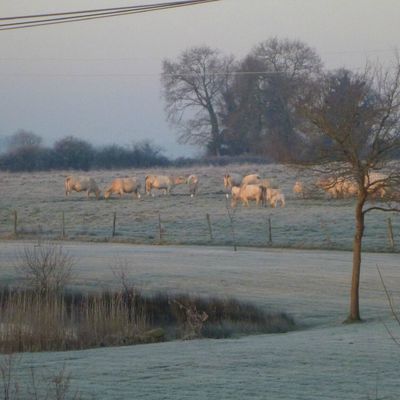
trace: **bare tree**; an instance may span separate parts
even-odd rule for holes
[[[70,254],[63,249],[62,245],[49,242],[39,244],[32,246],[25,246],[23,250],[18,254],[18,262],[16,269],[20,274],[27,281],[28,285],[40,292],[46,293],[50,291],[60,291],[71,281],[73,274],[74,259]]]
[[[180,142],[205,146],[210,154],[220,156],[223,142],[218,112],[223,94],[226,90],[233,66],[233,57],[223,57],[219,51],[205,46],[190,48],[182,53],[176,62],[164,59],[162,76],[163,94],[166,104],[166,109],[168,120],[179,127],[181,132],[179,138]]]
[[[301,96],[304,88],[313,77],[320,74],[322,66],[321,60],[315,51],[303,42],[295,40],[271,38],[258,44],[239,65],[238,71],[230,88],[230,96],[226,96],[226,106],[224,112],[224,122],[226,126],[228,142],[228,147],[232,147],[232,153],[243,151],[267,155],[272,159],[282,161],[289,159],[291,153],[297,152],[301,143],[298,133],[299,115],[295,113],[295,104]]]
[[[355,230],[353,244],[352,278],[349,315],[347,322],[360,321],[359,290],[363,239],[366,214],[374,210],[400,212],[399,199],[400,167],[398,161],[393,161],[393,156],[400,150],[400,64],[398,58],[393,69],[385,69],[381,66],[367,67],[363,73],[352,73],[346,70],[329,73],[313,87],[308,94],[304,96],[302,110],[310,123],[309,129],[313,132],[313,139],[309,144],[314,146],[315,159],[324,171],[332,176],[331,185],[347,183],[353,188],[351,192],[355,197]]]
[[[13,151],[17,149],[29,147],[39,147],[42,143],[42,138],[36,134],[32,132],[21,129],[16,132],[8,138],[7,142],[8,146],[8,151]]]

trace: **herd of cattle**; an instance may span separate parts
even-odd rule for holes
[[[265,205],[269,203],[271,207],[281,206],[285,207],[285,197],[281,190],[276,188],[272,188],[268,179],[262,179],[258,174],[252,174],[244,176],[237,174],[225,174],[224,179],[224,187],[230,192],[232,198],[231,203],[232,207],[236,206],[239,199],[244,205],[248,206],[250,201],[255,201],[257,205],[261,204]],[[153,175],[147,175],[145,178],[145,194],[154,196],[154,189],[161,190],[166,194],[170,194],[173,188],[178,185],[184,184],[188,185],[190,197],[194,197],[198,192],[199,180],[198,176],[193,174],[187,177],[181,176]],[[142,196],[140,192],[142,187],[140,181],[137,177],[130,177],[126,178],[117,178],[112,181],[111,185],[104,190],[104,198],[107,199],[113,194],[117,194],[121,197],[124,193],[131,194],[138,199]],[[99,200],[101,192],[94,178],[86,176],[68,176],[65,180],[65,193],[67,197],[72,191],[81,192],[86,192],[88,198],[92,192]],[[229,198],[229,192],[225,194]]]
[[[263,179],[257,174],[242,175],[235,173],[226,173],[223,179],[227,197],[231,196],[231,206],[235,208],[239,200],[243,205],[248,206],[250,201],[255,201],[257,205],[265,205],[285,207],[285,196],[281,189],[272,186],[270,179]],[[345,198],[357,195],[358,189],[356,182],[349,178],[338,177],[319,178],[312,184],[307,185],[297,180],[293,187],[293,191],[296,195],[304,198],[317,189],[321,189],[332,198]],[[187,184],[190,196],[195,196],[198,192],[199,180],[198,176],[193,174],[188,176],[146,175],[145,180],[145,194],[154,196],[154,190],[162,190],[165,194],[169,194],[176,185]],[[137,198],[141,197],[141,183],[137,177],[116,178],[104,191],[104,198],[108,199],[114,193],[121,197],[124,193],[132,194]],[[99,200],[101,192],[93,177],[81,176],[68,176],[65,180],[65,193],[67,197],[72,191],[81,192],[86,192],[88,198],[92,192]],[[369,176],[368,193],[373,197],[385,198],[387,190],[383,183],[388,176],[380,173],[374,173]]]

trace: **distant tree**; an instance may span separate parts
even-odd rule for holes
[[[184,51],[179,57],[177,61],[164,60],[162,68],[162,78],[163,94],[166,104],[167,119],[180,128],[179,142],[184,143],[190,143],[205,146],[209,154],[219,156],[223,145],[223,139],[218,112],[221,105],[223,94],[227,89],[233,67],[233,58],[222,56],[219,51],[205,46],[201,47],[194,47]]]
[[[53,151],[41,146],[42,138],[32,132],[20,130],[6,139],[8,151],[0,156],[0,168],[4,170],[15,171],[24,171],[45,170],[53,168],[54,162]]]
[[[293,40],[272,38],[257,45],[241,63],[239,67],[234,81],[230,88],[230,96],[225,99],[226,108],[224,115],[228,146],[235,146],[234,152],[242,150],[253,153],[265,154],[278,161],[284,161],[290,158],[291,154],[296,153],[301,145],[299,134],[299,117],[296,111],[296,105],[302,98],[304,89],[314,77],[321,73],[322,63],[316,52],[301,41]]]
[[[0,135],[0,153],[1,153],[5,152],[8,146],[8,138],[5,136]]]
[[[8,143],[8,151],[13,151],[20,148],[25,147],[37,147],[41,146],[42,142],[42,138],[38,135],[30,131],[26,131],[21,129],[9,137],[7,141]]]
[[[333,178],[344,179],[355,184],[355,230],[353,244],[352,278],[349,315],[347,321],[360,321],[359,290],[363,240],[366,214],[374,210],[400,212],[400,166],[398,162],[393,162],[393,155],[400,150],[400,64],[398,59],[393,70],[381,67],[367,68],[364,73],[355,73],[345,70],[329,73],[322,79],[315,83],[304,96],[302,112],[309,122],[306,131],[312,135],[310,140],[313,145],[316,160],[326,174]]]
[[[96,150],[95,154],[94,165],[95,167],[103,169],[118,168],[124,168],[132,166],[132,151],[128,147],[124,147],[116,144],[111,144],[113,145],[108,145]]]
[[[72,136],[68,136],[58,141],[54,144],[54,149],[57,167],[60,168],[71,168],[81,170],[89,170],[93,162],[94,158],[94,150],[93,146],[89,143],[81,139],[76,138]]]
[[[148,167],[154,165],[165,166],[169,164],[169,159],[162,154],[162,148],[153,144],[152,142],[146,140],[136,143],[134,143],[132,147],[132,159],[134,163],[134,166]]]
[[[12,172],[23,171],[48,170],[54,168],[54,154],[51,149],[38,147],[22,147],[6,153],[0,156],[0,170],[7,170]]]

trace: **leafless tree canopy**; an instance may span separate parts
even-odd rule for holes
[[[400,165],[397,161],[393,161],[393,156],[400,151],[400,64],[398,58],[395,65],[391,70],[378,66],[368,66],[363,73],[355,73],[345,70],[329,73],[322,79],[311,86],[301,109],[309,124],[310,141],[314,151],[314,161],[322,166],[323,171],[333,176],[333,186],[340,180],[341,186],[345,182],[353,186],[353,192],[356,197],[355,206],[355,231],[353,245],[353,267],[349,321],[360,321],[359,294],[362,242],[365,226],[365,214],[373,210],[399,212]],[[376,204],[371,204],[369,200],[380,201]]]
[[[7,142],[7,146],[9,151],[14,151],[14,150],[26,147],[39,147],[42,143],[42,138],[34,133],[29,131],[23,130],[19,130],[8,138]]]
[[[71,280],[73,275],[74,258],[59,244],[48,242],[46,243],[39,243],[33,246],[25,246],[22,251],[18,254],[18,263],[16,268],[19,273],[26,281],[29,286],[41,292],[58,291],[62,290]]]
[[[163,92],[166,103],[167,116],[170,121],[180,127],[181,133],[178,139],[184,143],[191,143],[205,145],[212,154],[220,155],[222,142],[220,124],[218,113],[223,94],[227,89],[233,64],[233,58],[221,56],[220,52],[207,47],[195,47],[183,52],[177,61],[164,60],[162,76]]]

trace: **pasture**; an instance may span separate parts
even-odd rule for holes
[[[287,333],[249,336],[233,339],[206,339],[76,351],[44,353],[26,353],[18,356],[19,361],[17,375],[21,387],[30,380],[31,368],[46,374],[64,367],[71,375],[71,387],[79,390],[83,399],[216,399],[299,400],[398,399],[400,394],[398,365],[399,349],[388,334],[386,327],[398,338],[400,328],[393,320],[376,268],[379,265],[395,304],[399,304],[400,273],[398,255],[365,253],[361,281],[361,310],[364,323],[345,325],[341,324],[347,314],[351,269],[351,252],[333,251],[260,249],[240,249],[235,253],[228,248],[193,246],[157,246],[87,243],[66,243],[65,248],[77,258],[76,286],[97,287],[117,284],[110,268],[118,259],[125,260],[129,276],[145,293],[155,291],[189,293],[204,296],[234,297],[251,302],[267,310],[284,311],[293,316],[301,329]],[[14,281],[15,273],[12,266],[15,255],[27,242],[2,241],[0,245],[1,280]]]
[[[364,253],[360,293],[363,324],[342,325],[347,314],[351,273],[351,253],[346,251],[351,248],[353,232],[353,201],[327,199],[322,192],[306,199],[296,198],[291,191],[297,178],[309,181],[316,179],[279,165],[236,165],[227,167],[194,167],[186,169],[158,169],[90,172],[103,191],[115,177],[138,176],[143,183],[146,174],[199,175],[199,196],[190,198],[187,185],[177,186],[169,197],[158,193],[133,200],[131,195],[104,200],[86,199],[85,193],[74,193],[65,198],[64,180],[70,171],[34,173],[0,173],[0,281],[4,283],[18,283],[13,266],[19,249],[40,239],[60,239],[64,228],[65,248],[76,257],[77,273],[74,285],[83,290],[110,287],[116,284],[111,268],[120,262],[125,266],[133,282],[145,293],[187,293],[202,296],[232,297],[253,303],[265,311],[284,312],[294,318],[299,329],[289,333],[248,336],[235,339],[208,339],[64,352],[25,353],[17,358],[16,377],[21,387],[28,381],[33,367],[41,374],[65,367],[71,375],[71,387],[78,390],[84,399],[119,399],[123,398],[170,399],[342,399],[399,398],[398,347],[387,332],[387,326],[396,338],[400,329],[393,319],[375,267],[379,263],[393,299],[398,304],[400,280],[398,254],[382,254],[388,250],[397,252],[399,248],[400,216],[376,212],[368,214],[364,250],[382,253]],[[239,207],[232,211],[227,203],[222,177],[227,171],[260,174],[282,189],[287,199],[285,208]],[[389,240],[387,220],[391,217],[395,245],[393,249]],[[17,213],[17,236],[13,234],[15,209]],[[235,242],[240,247],[235,253],[230,246]],[[211,237],[206,214],[211,222]],[[115,215],[115,232],[112,236]]]
[[[104,171],[92,171],[81,175],[89,175],[96,179],[102,193],[115,177],[136,176],[140,179],[144,192],[144,177],[148,174],[199,175],[199,195],[191,199],[187,185],[176,186],[170,196],[165,196],[160,192],[153,197],[143,195],[141,199],[132,199],[132,194],[120,198],[115,194],[109,199],[96,201],[93,195],[88,201],[85,194],[73,192],[68,198],[64,192],[64,179],[71,171],[62,171],[31,173],[0,173],[0,238],[14,238],[15,209],[17,213],[17,233],[19,238],[37,238],[58,239],[64,234],[65,239],[83,241],[110,241],[143,244],[166,244],[231,245],[235,241],[239,246],[280,247],[351,250],[353,231],[353,199],[342,200],[329,199],[322,193],[316,193],[311,198],[303,199],[295,197],[292,191],[293,185],[297,178],[310,182],[315,181],[315,176],[279,165],[233,165],[225,167],[192,167],[188,168]],[[231,219],[227,213],[231,202],[226,200],[222,177],[226,172],[257,173],[282,189],[286,197],[286,208],[257,208],[254,203],[248,208],[239,205],[231,215],[233,219],[233,235]],[[367,214],[364,249],[370,251],[395,251],[399,249],[400,215],[374,212]],[[395,245],[394,249],[388,237],[388,217],[391,221]],[[113,235],[114,214],[115,218],[115,230]]]

